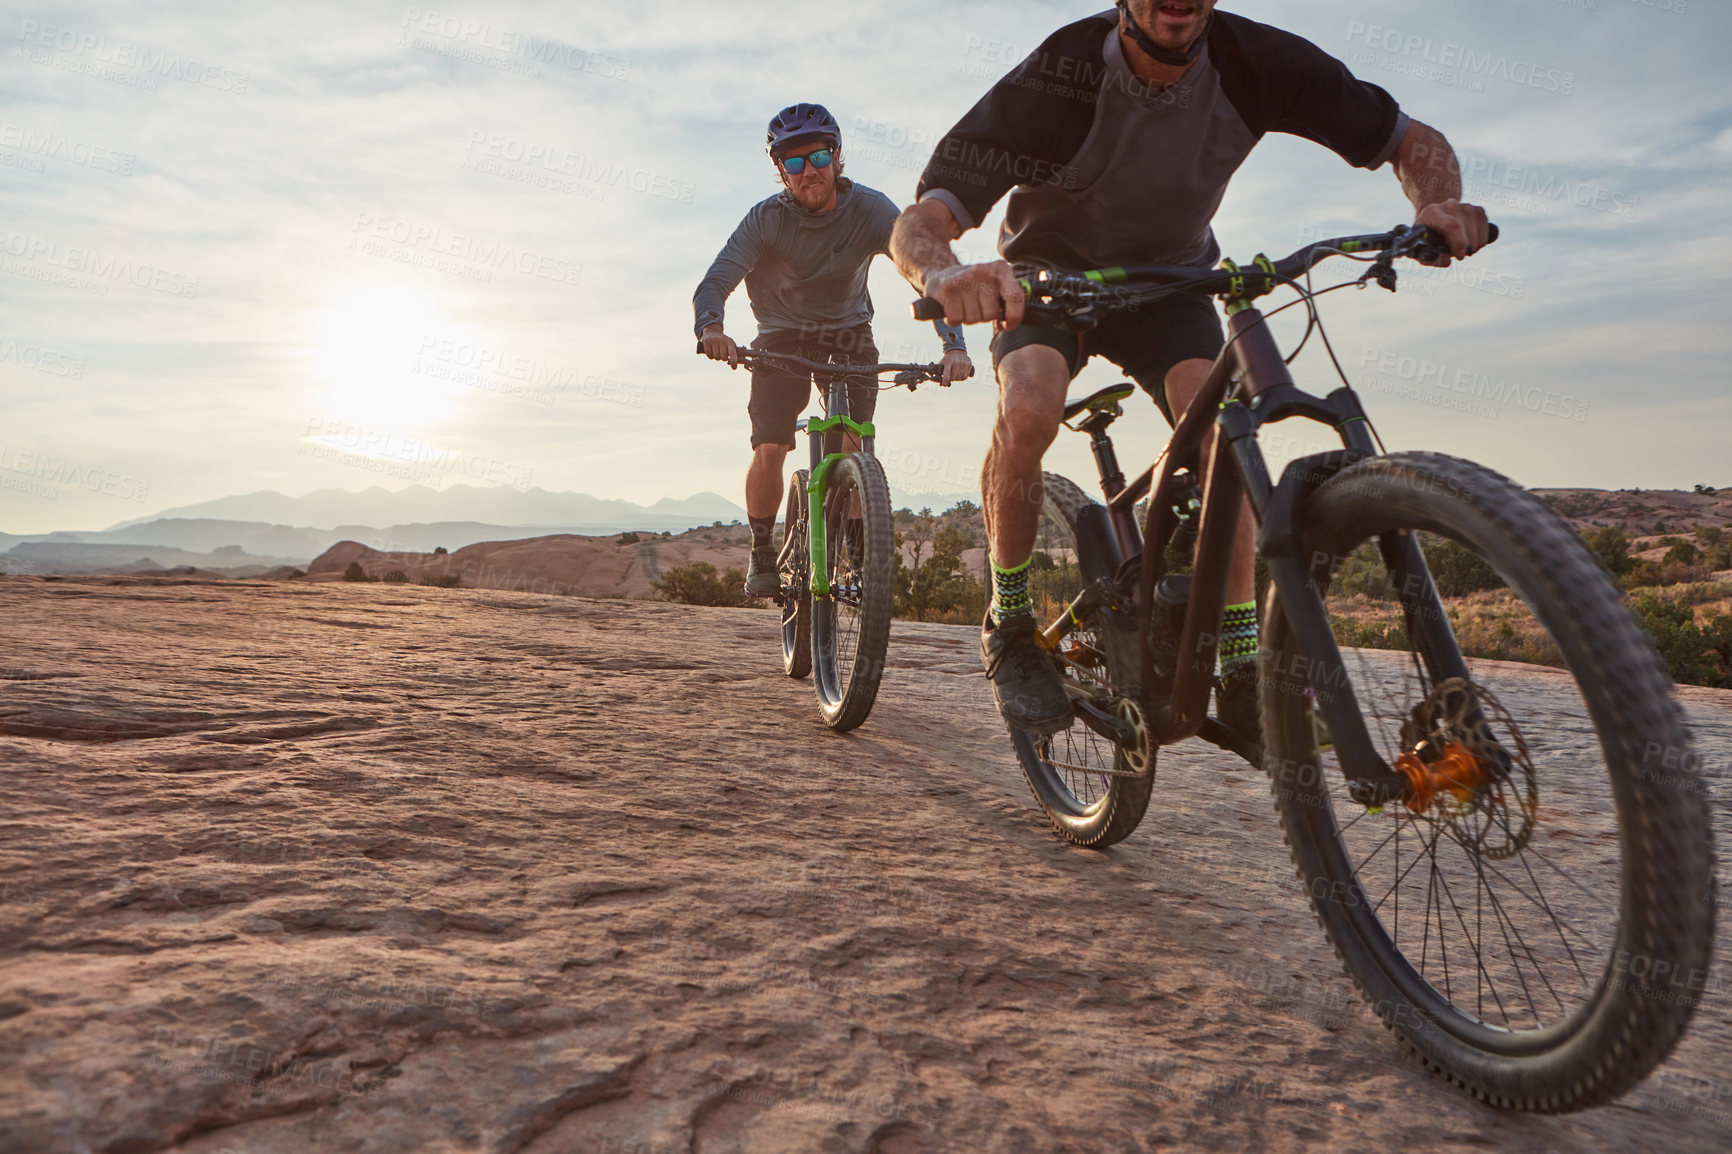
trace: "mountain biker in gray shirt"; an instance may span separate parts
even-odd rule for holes
[[[878,356],[870,325],[874,312],[866,286],[871,258],[886,251],[899,210],[885,195],[842,177],[839,124],[822,106],[803,102],[783,110],[770,122],[766,143],[785,190],[751,208],[713,263],[694,294],[695,327],[706,355],[738,367],[738,345],[722,329],[724,302],[743,278],[759,331],[751,347],[825,362],[838,352],[851,363],[877,363]],[[754,540],[745,592],[754,597],[774,596],[780,584],[771,536],[782,493],[784,459],[794,443],[796,421],[812,390],[811,375],[754,366],[749,407],[754,455],[746,478],[746,506]],[[944,384],[969,378],[974,371],[959,330],[940,321],[934,324],[943,344]],[[850,384],[849,401],[852,417],[863,422],[872,419],[878,390],[873,383]],[[849,434],[849,452],[860,446]]]
[[[1338,61],[1299,36],[1216,9],[1216,0],[1118,0],[1118,6],[1061,28],[988,92],[940,142],[891,240],[892,256],[911,285],[943,303],[950,323],[994,322],[993,360],[1002,396],[982,477],[995,593],[982,632],[982,655],[1005,719],[1025,731],[1054,732],[1072,723],[1072,708],[1051,660],[1037,644],[1026,582],[1042,504],[1041,457],[1056,435],[1068,383],[1092,355],[1104,355],[1148,391],[1170,421],[1197,395],[1222,344],[1220,318],[1208,297],[1182,293],[1147,308],[1115,314],[1085,335],[1021,324],[1025,297],[1008,260],[1081,270],[1152,262],[1209,268],[1219,256],[1210,224],[1231,177],[1263,134],[1279,132],[1306,137],[1366,170],[1390,163],[1420,222],[1443,234],[1458,259],[1488,243],[1485,211],[1462,202],[1457,158],[1442,134],[1404,115],[1386,91],[1356,78]],[[1216,713],[1242,737],[1260,742],[1256,705],[1256,614],[1253,596],[1254,521],[1243,515],[1228,579]],[[1009,193],[998,249],[1007,260],[961,266],[949,246]]]

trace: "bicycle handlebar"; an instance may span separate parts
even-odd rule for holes
[[[1331,255],[1379,254],[1384,260],[1406,256],[1428,264],[1449,255],[1442,236],[1428,227],[1403,225],[1384,233],[1342,237],[1315,242],[1274,263],[1260,256],[1256,267],[1208,269],[1168,265],[1146,265],[1104,269],[1078,274],[1045,271],[1020,280],[1030,301],[1050,297],[1051,303],[1030,305],[1040,312],[1066,313],[1100,304],[1107,287],[1132,286],[1162,287],[1233,296],[1258,296],[1298,277]],[[934,298],[922,297],[913,304],[913,318],[928,321],[944,318],[944,306]],[[1489,226],[1488,244],[1498,239],[1499,229],[1494,223]]]
[[[897,374],[895,384],[900,385],[928,380],[942,383],[944,367],[941,363],[916,364],[912,363],[881,363],[877,364],[825,363],[813,361],[799,356],[747,347],[736,350],[741,361],[772,361],[821,374],[846,377],[877,377],[890,371]],[[696,347],[697,354],[704,354],[704,342],[698,341]]]

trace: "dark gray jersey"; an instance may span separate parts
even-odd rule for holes
[[[752,207],[709,268],[694,295],[695,329],[700,336],[707,325],[723,321],[725,301],[743,279],[760,334],[811,333],[823,329],[844,329],[870,323],[875,313],[867,289],[868,268],[874,256],[886,252],[891,229],[899,214],[893,202],[877,191],[840,177],[836,207],[826,214],[804,209],[785,191]],[[940,323],[935,326],[946,350],[965,347],[960,331]]]
[[[1318,141],[1359,167],[1377,168],[1394,152],[1409,124],[1387,92],[1353,77],[1345,66],[1302,38],[1228,13],[1215,12],[1205,50],[1178,85],[1154,91],[1126,65],[1113,9],[1062,28],[990,90],[939,144],[921,179],[917,198],[942,200],[965,228],[975,227],[1007,191],[1010,195],[998,248],[1005,258],[1078,270],[1153,262],[1209,267],[1220,257],[1210,224],[1230,180],[1264,132],[1281,131]]]

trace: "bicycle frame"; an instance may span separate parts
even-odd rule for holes
[[[1144,685],[1157,683],[1149,632],[1155,585],[1165,573],[1165,551],[1180,523],[1172,507],[1181,471],[1204,478],[1193,578],[1177,651],[1180,656],[1167,703],[1154,702],[1153,737],[1162,746],[1196,735],[1206,719],[1229,568],[1242,506],[1248,498],[1275,591],[1304,655],[1285,655],[1282,660],[1302,662],[1344,767],[1352,766],[1351,795],[1372,806],[1404,795],[1408,783],[1377,753],[1358,706],[1323,600],[1333,560],[1326,555],[1307,554],[1297,513],[1307,494],[1340,470],[1377,452],[1364,412],[1350,386],[1318,398],[1297,388],[1261,312],[1238,300],[1229,304],[1228,342],[1155,463],[1130,484],[1108,476],[1112,446],[1096,444],[1120,577],[1136,561],[1135,602]],[[1402,531],[1378,537],[1379,548],[1400,601],[1410,636],[1427,635],[1428,674],[1437,680],[1468,673],[1416,538]],[[1272,482],[1255,434],[1260,426],[1298,416],[1333,426],[1344,448],[1290,461],[1278,483]],[[1146,522],[1139,533],[1134,505],[1152,490]],[[1209,448],[1207,473],[1200,470],[1205,443]]]

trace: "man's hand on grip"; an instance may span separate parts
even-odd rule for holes
[[[1483,208],[1451,198],[1425,206],[1418,214],[1416,223],[1429,227],[1446,238],[1452,256],[1459,259],[1473,254],[1490,242],[1487,214]],[[1446,259],[1439,263],[1446,265],[1450,262]]]
[[[704,354],[712,359],[729,362],[730,367],[737,368],[739,364],[739,350],[733,339],[727,336],[720,325],[710,325],[704,329],[701,337]]]
[[[1003,260],[982,264],[958,265],[938,270],[927,277],[924,287],[925,295],[939,301],[945,308],[945,321],[952,325],[996,322],[999,329],[1014,329],[1023,317],[1025,294],[1009,264]]]

